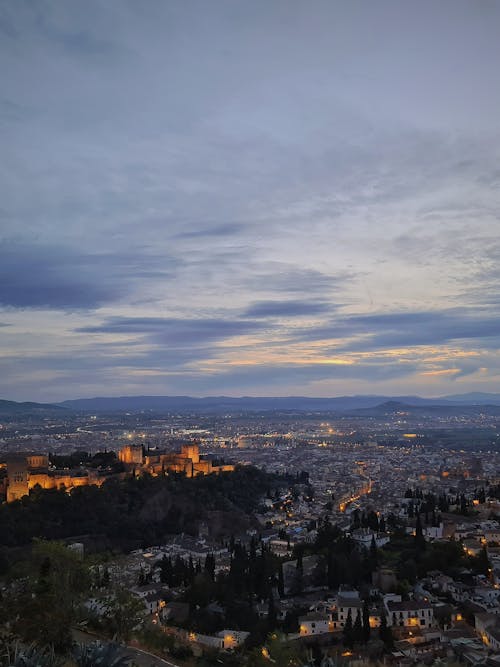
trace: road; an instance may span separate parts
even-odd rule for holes
[[[130,646],[123,646],[122,649],[124,654],[125,654],[133,660],[141,667],[181,667],[178,663],[162,658],[138,648]],[[75,642],[83,644],[88,644],[101,640],[98,636],[90,634],[79,629],[74,629],[72,632],[73,638]]]

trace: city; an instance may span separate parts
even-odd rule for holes
[[[196,414],[54,412],[56,406],[40,408],[42,414],[4,414],[0,444],[0,485],[5,503],[1,509],[2,600],[19,596],[14,564],[21,554],[29,559],[70,559],[71,566],[85,569],[85,589],[72,592],[79,609],[62,624],[51,627],[62,647],[70,634],[87,639],[116,637],[128,645],[182,665],[218,653],[223,664],[264,664],[282,650],[293,660],[308,660],[311,654],[346,665],[352,660],[452,660],[478,663],[497,649],[500,633],[500,409],[491,405],[457,407],[433,405],[417,409],[396,401],[339,412],[268,411]],[[137,523],[136,538],[126,522],[115,532],[99,514],[100,502],[94,493],[104,493],[112,506],[112,494],[142,496],[129,518]],[[31,534],[26,512],[36,515],[38,503],[44,513]],[[54,509],[58,494],[71,498],[71,506]],[[19,632],[21,613],[16,625],[8,614],[2,621]],[[236,474],[247,495],[226,480]],[[25,548],[33,537],[38,540],[30,557]],[[116,609],[120,605],[123,626],[116,626]],[[12,528],[24,515],[29,527]],[[38,631],[20,635],[34,640]],[[76,519],[83,510],[90,520]]]

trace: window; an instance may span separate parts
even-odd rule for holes
[[[425,624],[425,619],[420,619],[420,625],[424,626]]]

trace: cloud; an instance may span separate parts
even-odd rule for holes
[[[316,315],[323,314],[334,309],[330,304],[322,302],[315,302],[311,300],[305,301],[296,300],[294,301],[262,301],[254,303],[245,311],[244,315],[248,317],[267,318],[290,318]]]
[[[271,292],[281,295],[287,293],[292,295],[299,294],[312,295],[324,297],[334,293],[338,294],[354,277],[354,273],[346,271],[333,273],[329,273],[282,261],[267,262],[265,266],[260,262],[256,262],[252,267],[252,271],[243,277],[248,288],[262,293]]]
[[[207,225],[174,234],[173,238],[179,240],[189,240],[193,239],[196,240],[206,238],[204,237],[215,238],[223,237],[225,238],[238,235],[242,228],[241,224],[228,224],[230,223],[212,226]]]
[[[145,279],[168,280],[178,262],[163,256],[148,255],[139,251],[133,253],[81,252],[73,247],[0,241],[0,305],[16,308],[51,309],[64,310],[94,309],[106,304],[117,302],[131,295],[135,286],[133,283]]]
[[[113,317],[101,324],[88,326],[77,329],[78,333],[137,334],[146,336],[149,340],[158,344],[170,344],[183,346],[193,344],[197,345],[209,342],[218,341],[255,332],[264,328],[265,324],[259,321],[206,318],[193,319],[150,317],[127,318],[123,317]]]
[[[326,324],[294,330],[291,335],[296,341],[340,340],[335,347],[336,352],[347,351],[357,351],[444,344],[454,341],[467,340],[485,344],[500,341],[500,318],[494,314],[474,309],[464,310],[457,308],[440,311],[429,311],[376,313],[364,315],[339,316]]]
[[[300,364],[279,365],[265,364],[254,366],[245,365],[232,367],[224,371],[209,373],[203,372],[195,373],[185,372],[175,380],[179,390],[190,392],[190,387],[197,386],[197,393],[210,392],[235,393],[249,391],[266,395],[266,390],[275,392],[276,388],[285,393],[299,395],[309,392],[309,387],[312,383],[326,381],[338,386],[343,382],[362,380],[373,382],[385,382],[411,375],[417,370],[417,366],[386,362],[378,364],[367,363],[358,365]]]

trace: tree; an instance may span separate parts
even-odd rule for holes
[[[300,594],[303,590],[304,581],[303,578],[303,548],[301,544],[298,548],[295,575],[293,583],[293,594]]]
[[[281,562],[278,569],[278,586],[277,584],[279,596],[282,597],[284,596],[284,583],[283,566]]]
[[[368,642],[370,638],[370,627],[369,616],[370,618],[369,610],[369,606],[367,601],[365,600],[363,607],[363,639],[364,643]]]
[[[353,623],[352,622],[351,610],[349,608],[346,621],[343,630],[343,642],[346,647],[351,648],[353,647],[354,641]]]
[[[213,554],[210,553],[206,556],[205,560],[204,569],[212,581],[216,580],[215,579],[215,559]]]
[[[33,642],[40,646],[50,646],[58,652],[64,652],[71,644],[71,635],[70,628],[76,617],[77,606],[81,595],[90,587],[90,575],[87,567],[77,554],[61,543],[38,540],[33,545],[31,564],[33,574],[23,582],[23,586],[15,600],[12,612],[13,628],[24,642]]]
[[[369,556],[370,561],[370,565],[372,569],[375,569],[378,563],[378,552],[375,537],[375,535],[372,535],[372,540],[371,540]]]
[[[33,644],[28,646],[23,646],[16,642],[8,642],[1,647],[0,660],[0,664],[6,667],[62,667],[63,662],[61,658],[57,657],[52,649],[48,648],[39,648]]]
[[[101,581],[101,586],[104,588],[108,588],[110,584],[110,576],[109,571],[107,567],[105,567]]]
[[[488,558],[487,550],[485,546],[483,546],[479,554],[477,555],[475,565],[479,573],[485,575],[487,578],[490,574],[491,564]]]
[[[283,641],[283,637],[273,634],[274,635],[268,636],[264,646],[254,648],[249,654],[247,663],[248,667],[268,667],[272,664],[278,666],[282,665],[292,667],[298,667],[305,664],[305,657],[303,648],[296,642],[287,642]]]
[[[272,590],[270,592],[268,604],[268,614],[267,619],[268,623],[269,631],[273,631],[276,627],[277,618],[277,614]]]
[[[371,528],[373,531],[378,532],[379,528],[379,520],[377,515],[375,511],[374,512],[373,510],[368,513],[366,521],[367,525],[367,527]]]
[[[354,643],[360,643],[364,641],[364,634],[360,610],[358,609],[352,631],[353,633],[353,637]]]
[[[117,588],[112,596],[107,603],[106,616],[111,630],[118,639],[126,641],[130,639],[133,630],[140,623],[143,618],[145,611],[144,603],[136,596],[131,593],[127,590],[122,588]]]
[[[381,624],[379,630],[379,635],[380,639],[384,642],[384,645],[387,650],[392,650],[394,642],[393,643],[393,638],[391,629],[387,625],[386,617],[383,613],[381,619]]]
[[[423,531],[419,512],[416,519],[415,538],[415,546],[417,551],[423,551],[426,546],[425,539],[423,535]]]

